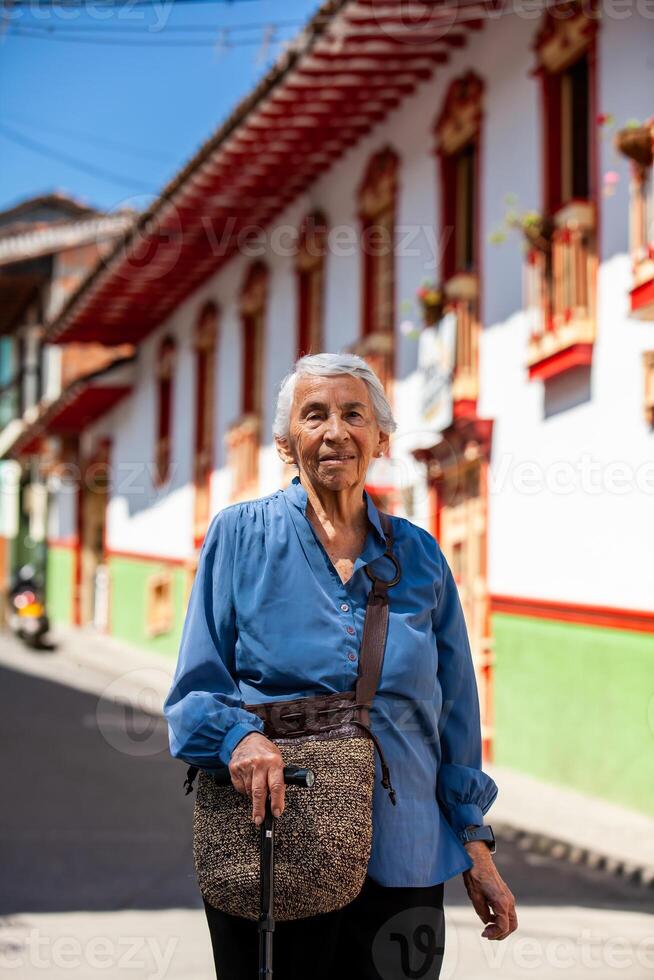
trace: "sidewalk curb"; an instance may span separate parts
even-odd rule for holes
[[[531,831],[499,820],[491,822],[498,838],[515,844],[519,849],[549,856],[576,865],[584,865],[595,870],[601,870],[654,891],[654,867],[647,865],[640,865],[588,848],[539,832]]]

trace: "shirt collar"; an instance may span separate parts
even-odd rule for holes
[[[300,481],[299,476],[295,475],[288,486],[283,491],[289,500],[302,514],[306,516],[306,509],[308,500],[308,496],[306,490]],[[385,536],[381,524],[378,511],[370,495],[363,489],[363,498],[367,508],[367,515],[377,534],[381,541],[385,544]]]

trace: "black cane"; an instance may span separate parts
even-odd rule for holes
[[[266,799],[265,817],[261,825],[260,846],[260,910],[258,923],[259,939],[259,980],[273,980],[273,934],[275,926],[274,915],[274,818],[271,807],[270,795]],[[284,767],[284,784],[309,788],[314,785],[315,777],[313,770],[293,765]],[[228,767],[213,772],[214,778],[221,786],[230,783],[231,779]]]

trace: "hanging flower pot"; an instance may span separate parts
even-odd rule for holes
[[[443,291],[433,283],[425,282],[417,291],[417,298],[420,304],[423,321],[425,326],[432,326],[438,323],[442,316],[443,310]]]
[[[653,137],[651,125],[639,125],[637,126],[628,126],[618,131],[615,137],[615,146],[618,151],[645,169],[652,165],[653,159],[652,143]]]
[[[536,212],[528,212],[520,218],[520,226],[523,234],[530,249],[535,249],[545,252],[549,251],[551,247],[552,237],[554,229],[554,225],[551,219]]]

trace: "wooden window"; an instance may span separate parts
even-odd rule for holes
[[[159,347],[156,367],[158,388],[157,393],[157,427],[156,450],[155,483],[160,486],[167,481],[170,475],[173,384],[176,356],[176,345],[173,337],[167,336],[162,341]]]
[[[359,210],[361,222],[361,237],[363,285],[362,294],[362,331],[364,335],[382,332],[393,333],[395,322],[395,262],[394,247],[398,160],[393,150],[387,147],[375,155],[370,162],[359,190]]]
[[[263,263],[254,263],[248,271],[241,294],[240,309],[243,330],[241,414],[229,428],[226,435],[229,469],[232,477],[231,500],[235,501],[256,495],[259,478],[259,452],[261,437],[261,419],[263,404],[263,366],[267,284],[267,269]]]
[[[204,537],[208,524],[210,515],[210,483],[213,461],[214,413],[215,406],[214,385],[216,337],[218,312],[215,304],[210,302],[204,306],[197,321],[194,340],[196,355],[194,470],[195,498],[194,515],[194,538],[196,542]]]
[[[267,269],[263,263],[255,263],[250,268],[246,277],[241,296],[241,313],[243,337],[242,415],[260,415],[262,407],[263,371],[263,354],[267,284]]]
[[[477,235],[479,156],[482,110],[483,82],[475,73],[470,72],[454,80],[447,92],[442,110],[436,124],[437,149],[441,167],[441,217],[443,228],[443,274],[445,282],[460,273],[475,273],[478,265]]]
[[[594,184],[592,168],[593,153],[592,138],[594,121],[595,41],[597,22],[593,2],[570,1],[555,13],[546,11],[534,45],[537,58],[536,74],[540,75],[542,88],[544,165],[544,205],[546,213],[551,216],[572,200],[587,200],[594,196]]]
[[[546,75],[543,87],[543,109],[545,134],[544,143],[548,150],[545,171],[545,199],[547,212],[552,215],[563,205],[573,200],[587,200],[591,195],[590,162],[590,143],[591,133],[589,63],[588,55],[584,54],[575,63],[559,73]]]
[[[455,416],[475,416],[479,382],[479,270],[478,239],[479,217],[479,165],[484,84],[474,72],[470,71],[451,82],[435,126],[436,147],[440,165],[441,214],[443,251],[442,258],[443,289],[445,296],[445,311],[456,316],[455,367],[452,383],[453,412]]]
[[[298,329],[297,356],[320,352],[322,348],[323,306],[324,298],[324,273],[327,229],[326,220],[320,212],[313,212],[305,218],[300,229],[296,261],[298,292]]]

